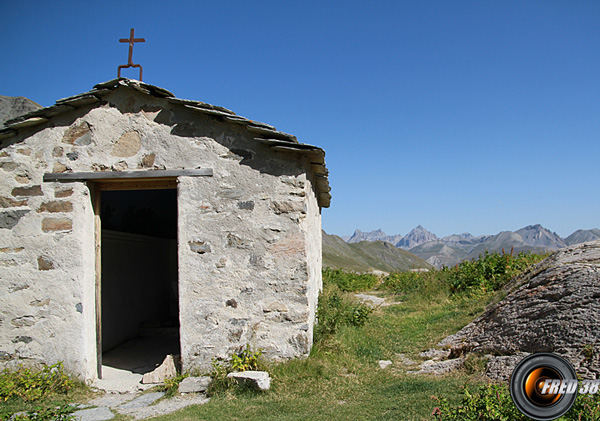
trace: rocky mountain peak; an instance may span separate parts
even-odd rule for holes
[[[427,230],[423,226],[419,225],[413,229],[395,245],[399,247],[407,250],[427,242],[439,240],[437,236]]]
[[[557,234],[550,231],[539,224],[527,226],[515,232],[515,233],[520,235],[525,243],[530,246],[551,248],[556,249],[566,246],[565,241]]]

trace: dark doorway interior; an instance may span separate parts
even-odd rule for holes
[[[101,246],[102,272],[101,276],[102,354],[103,365],[123,369],[137,373],[144,373],[152,370],[169,354],[179,354],[179,319],[177,263],[177,211],[176,190],[121,190],[101,192],[101,215],[102,233]]]

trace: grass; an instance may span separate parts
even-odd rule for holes
[[[431,414],[437,403],[432,397],[444,397],[453,403],[459,401],[459,394],[465,384],[477,384],[482,382],[480,373],[468,374],[464,371],[442,376],[410,374],[398,362],[398,353],[420,362],[419,354],[435,345],[438,341],[469,323],[477,314],[481,313],[493,294],[473,297],[452,296],[447,288],[432,288],[404,294],[393,294],[384,289],[376,292],[379,296],[386,296],[389,303],[401,300],[401,304],[378,308],[363,326],[342,325],[332,334],[317,340],[309,358],[270,366],[269,371],[273,377],[272,388],[268,392],[256,394],[232,389],[216,395],[207,404],[188,408],[156,419],[159,420],[240,420],[244,419],[289,420],[325,420],[372,419],[433,420]],[[327,283],[324,292],[340,294],[346,299],[353,298],[352,294],[343,292],[337,286]],[[383,359],[397,362],[392,367],[381,371],[377,362]],[[343,285],[348,286],[348,281],[344,278]]]

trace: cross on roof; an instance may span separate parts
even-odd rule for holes
[[[132,58],[134,43],[139,42],[145,42],[145,38],[134,38],[134,28],[131,28],[130,37],[126,39],[119,39],[119,42],[124,43],[129,43],[129,48],[128,65],[122,65],[118,66],[118,77],[120,77],[121,69],[124,68],[128,68],[132,67],[140,69],[140,75],[139,80],[142,81],[142,66],[138,64],[133,64]]]

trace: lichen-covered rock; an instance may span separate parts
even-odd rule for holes
[[[455,334],[444,339],[438,345],[451,351],[450,358],[472,353],[494,355],[488,365],[488,375],[497,379],[507,379],[515,364],[514,358],[509,361],[504,357],[520,353],[553,352],[565,357],[583,377],[600,377],[600,240],[563,248],[511,281],[506,288],[508,294],[505,299],[488,307],[484,314]]]

